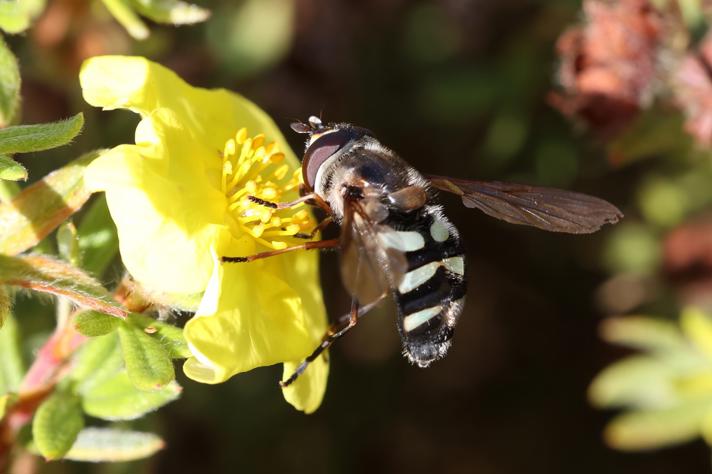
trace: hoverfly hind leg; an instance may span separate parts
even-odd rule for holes
[[[283,388],[287,387],[292,383],[305,371],[309,364],[315,360],[339,338],[355,326],[358,321],[359,315],[359,305],[357,300],[353,297],[348,321],[345,326],[337,329],[339,322],[330,327],[319,346],[299,365],[293,374],[283,381],[279,381],[279,385]]]

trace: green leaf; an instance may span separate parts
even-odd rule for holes
[[[131,0],[130,3],[136,10],[144,16],[158,23],[164,23],[176,25],[185,24],[192,24],[204,21],[208,19],[210,15],[210,11],[201,7],[178,0]]]
[[[77,330],[79,332],[83,335],[90,337],[102,336],[110,333],[117,329],[121,322],[119,318],[98,312],[94,311],[84,311],[77,315],[74,323]]]
[[[10,181],[6,181],[0,180],[0,204],[9,202],[22,190],[17,183]]]
[[[13,121],[19,108],[20,100],[20,90],[21,80],[17,60],[1,36],[0,36],[0,128],[6,127]]]
[[[66,263],[47,256],[34,255],[19,257],[15,257],[0,255],[0,284],[15,286],[65,297],[80,306],[106,313],[119,318],[124,318],[128,312],[112,298],[108,291],[95,280],[79,269]]]
[[[57,231],[57,245],[59,254],[61,258],[75,266],[80,266],[80,251],[78,242],[77,229],[71,221],[67,221],[60,226]]]
[[[95,151],[86,154],[65,166],[51,173],[41,180],[24,189],[9,202],[0,204],[0,253],[14,255],[24,252],[37,244],[76,211],[80,209],[90,196],[90,192],[85,188],[82,177],[86,166],[99,156],[100,151]]]
[[[677,325],[672,322],[660,319],[641,316],[625,316],[627,317],[610,318],[603,321],[600,327],[601,337],[606,341],[613,344],[623,345],[631,348],[658,352],[672,350],[676,350],[689,347]]]
[[[83,127],[84,121],[83,114],[79,113],[68,119],[50,123],[12,126],[0,130],[0,154],[26,153],[46,150],[58,147],[66,144],[76,137]]]
[[[0,28],[8,33],[13,34],[20,33],[27,29],[29,26],[31,18],[24,10],[21,6],[20,1],[14,0],[2,0],[0,3]]]
[[[119,328],[119,336],[128,375],[130,380],[138,389],[147,391],[159,389],[175,379],[174,367],[168,354],[160,342],[147,334],[141,329],[135,326],[123,323]]]
[[[13,34],[20,33],[24,31],[29,27],[31,22],[44,8],[46,0],[0,0],[0,28],[8,33]]]
[[[72,380],[78,381],[78,392],[83,393],[91,389],[95,385],[97,385],[116,376],[123,369],[123,360],[120,348],[118,336],[115,332],[102,336],[94,337],[85,343],[75,358],[71,375]]]
[[[138,40],[146,39],[149,35],[149,30],[139,17],[133,10],[128,0],[101,0],[112,15],[128,32],[132,37]]]
[[[98,194],[94,201],[89,207],[82,218],[78,230],[79,245],[82,256],[82,267],[91,274],[101,276],[118,253],[119,247],[117,231],[108,210],[105,193]]]
[[[5,394],[9,392],[15,392],[18,390],[24,374],[24,365],[22,359],[20,345],[20,338],[18,326],[14,318],[10,315],[6,315],[4,324],[0,331],[0,394]]]
[[[87,428],[80,432],[75,443],[70,450],[63,458],[75,461],[98,462],[122,462],[139,460],[150,456],[162,449],[165,445],[162,439],[156,435],[151,433],[105,428]]]
[[[628,164],[646,158],[658,156],[663,154],[672,155],[684,154],[691,144],[691,140],[683,131],[683,125],[684,117],[678,113],[673,113],[663,108],[651,108],[638,116],[634,122],[620,135],[608,145],[608,151],[611,161],[619,165]]]
[[[115,376],[82,392],[82,402],[84,411],[91,416],[107,420],[132,420],[151,412],[178,398],[181,392],[181,387],[174,381],[169,383],[157,390],[147,391],[138,390],[130,380],[126,371],[121,371]]]
[[[25,167],[18,163],[8,156],[0,154],[0,179],[13,181],[26,180],[28,176],[28,173]]]
[[[4,324],[5,320],[10,317],[11,306],[12,300],[7,290],[4,286],[0,286],[0,330]]]
[[[629,357],[607,367],[596,376],[589,389],[589,398],[594,405],[600,407],[621,407],[630,406],[638,408],[651,408],[666,407],[679,402],[680,397],[676,387],[675,379],[687,374],[706,368],[704,361],[683,353],[675,354],[670,353],[666,358],[642,355]]]
[[[192,355],[184,338],[182,329],[166,323],[158,321],[150,317],[136,313],[131,313],[127,319],[128,322],[142,329],[160,342],[171,358],[176,359],[192,357]]]
[[[680,322],[684,333],[708,359],[712,359],[712,321],[708,315],[700,309],[692,307],[688,307],[683,310],[680,316]]]
[[[616,417],[605,429],[604,436],[607,443],[614,448],[627,451],[653,449],[686,442],[700,436],[705,416],[709,414],[712,409],[712,400],[708,400],[691,403],[662,410],[633,412]]]
[[[17,395],[13,393],[8,393],[0,396],[0,421],[3,419],[9,408],[15,403],[17,399]]]
[[[57,391],[40,405],[35,415],[32,426],[33,439],[38,450],[48,460],[58,459],[64,456],[72,446],[77,438],[77,436],[84,426],[84,420],[81,409],[81,403],[79,397],[66,391]]]
[[[207,32],[211,50],[218,55],[222,65],[233,73],[244,77],[256,74],[278,63],[290,49],[293,40],[295,20],[295,3],[290,0],[247,0],[239,2],[223,2],[216,10],[212,20],[208,24]]]

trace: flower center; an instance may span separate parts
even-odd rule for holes
[[[229,221],[231,230],[236,237],[241,236],[246,232],[256,239],[261,244],[274,249],[280,249],[301,243],[294,235],[300,233],[309,233],[314,227],[314,221],[310,213],[305,209],[294,208],[286,209],[276,209],[255,203],[248,196],[254,196],[265,201],[277,203],[296,198],[295,191],[299,188],[301,174],[299,169],[290,172],[290,167],[276,143],[265,144],[264,134],[248,137],[246,129],[242,128],[226,142],[222,156],[222,189],[228,199]]]

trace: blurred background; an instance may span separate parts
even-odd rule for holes
[[[200,2],[214,13],[205,23],[180,28],[150,24],[150,36],[141,42],[131,38],[98,1],[52,0],[27,34],[7,38],[22,67],[22,123],[46,122],[84,111],[86,128],[71,147],[23,160],[35,180],[82,151],[131,141],[138,117],[124,112],[103,113],[82,102],[76,74],[84,57],[101,54],[142,54],[171,68],[193,85],[228,88],[247,96],[273,115],[298,154],[302,153],[302,138],[289,131],[289,122],[315,114],[327,121],[347,121],[372,129],[382,141],[423,172],[467,178],[492,179],[562,187],[601,196],[623,209],[625,221],[591,236],[558,235],[505,224],[461,207],[457,199],[443,196],[449,216],[464,237],[469,271],[468,300],[449,356],[426,370],[410,366],[402,356],[392,308],[384,308],[369,316],[331,351],[332,367],[325,402],[315,414],[307,417],[284,403],[277,382],[282,370],[274,366],[244,374],[218,386],[201,385],[178,375],[184,391],[182,398],[138,423],[163,435],[167,448],[145,462],[104,466],[65,462],[41,465],[40,472],[137,472],[480,473],[709,473],[710,453],[703,441],[641,453],[617,452],[603,442],[602,431],[615,412],[597,410],[588,403],[587,388],[597,373],[629,352],[603,342],[597,332],[602,318],[634,311],[674,319],[684,303],[707,301],[712,264],[711,234],[712,174],[708,152],[683,130],[684,115],[664,102],[649,99],[664,78],[656,77],[641,85],[625,109],[618,103],[592,114],[571,76],[585,69],[585,54],[559,37],[592,13],[573,0],[360,0],[256,0]],[[18,303],[25,335],[41,342],[52,328],[52,309],[25,294]],[[324,254],[322,269],[325,300],[332,317],[347,311],[350,300],[339,283],[337,254]],[[122,275],[118,268],[104,276],[109,285]]]

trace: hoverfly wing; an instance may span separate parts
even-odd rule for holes
[[[596,232],[605,224],[614,224],[624,217],[620,210],[610,203],[602,199],[584,194],[558,189],[492,181],[467,180],[438,176],[427,176],[434,187],[460,196],[465,206],[469,208],[476,208],[491,216],[513,224],[527,225],[550,231],[577,234],[584,234]]]
[[[380,235],[383,231],[379,225],[371,221],[363,211],[361,204],[356,202],[345,202],[341,240],[341,269],[342,281],[349,292],[358,300],[361,305],[366,305],[381,298],[400,282],[407,269],[407,263],[403,253],[380,245]]]

